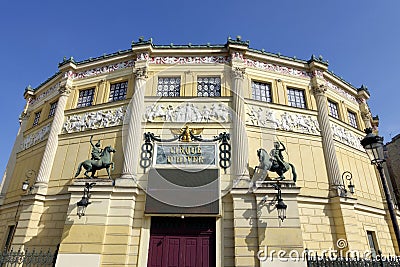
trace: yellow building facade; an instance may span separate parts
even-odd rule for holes
[[[249,42],[229,38],[225,45],[175,45],[161,46],[142,39],[132,43],[131,49],[78,62],[71,58],[60,63],[58,72],[35,89],[25,90],[26,105],[21,115],[21,125],[2,182],[0,204],[0,244],[6,247],[58,249],[56,266],[176,266],[224,266],[304,266],[304,261],[288,263],[277,259],[279,250],[284,259],[307,250],[320,252],[331,249],[343,252],[381,250],[385,254],[398,254],[399,250],[385,202],[380,179],[360,143],[365,134],[362,129],[375,126],[367,104],[370,95],[365,87],[356,88],[328,70],[328,63],[314,56],[309,60],[300,60],[249,48]],[[97,157],[91,153],[98,140],[103,151],[108,145],[116,150],[111,155],[110,180],[105,169],[98,170],[95,179],[86,178],[83,170],[76,175],[80,162]],[[284,160],[295,166],[284,173],[285,179],[279,182],[277,173],[263,170],[259,149],[264,149],[266,158],[277,142]],[[77,202],[81,200],[86,181],[96,183],[90,190],[90,204],[81,218],[77,214]],[[278,218],[276,184],[286,205],[286,218]],[[350,172],[355,190],[351,193],[346,179],[345,172]],[[228,140],[215,138],[224,133],[230,134]],[[29,184],[26,192],[20,189],[25,180]]]

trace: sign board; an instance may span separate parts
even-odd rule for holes
[[[216,166],[217,162],[216,158],[217,154],[217,142],[207,143],[184,143],[156,143],[155,148],[155,155],[153,165],[158,166],[178,165],[183,166]]]

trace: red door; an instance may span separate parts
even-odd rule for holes
[[[148,261],[148,267],[210,267],[215,266],[215,218],[184,218],[152,217]]]

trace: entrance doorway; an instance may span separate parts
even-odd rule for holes
[[[211,267],[216,265],[215,253],[216,247],[215,242],[215,228],[216,218],[198,217],[181,218],[175,217],[152,217],[151,222],[150,239],[148,261],[148,267]]]

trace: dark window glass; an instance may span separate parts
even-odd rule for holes
[[[126,99],[126,96],[128,83],[127,81],[119,83],[111,84],[110,89],[110,93],[108,101],[111,102],[122,100]]]
[[[376,240],[375,233],[371,231],[367,231],[367,233],[368,243],[373,257],[376,257],[378,249],[376,242]]]
[[[91,106],[93,101],[94,95],[94,88],[90,88],[92,89],[82,90],[79,93],[79,95],[77,107],[78,108],[84,107]]]
[[[221,96],[221,81],[220,77],[198,77],[197,86],[197,96],[206,97],[217,97]]]
[[[180,84],[181,80],[180,77],[159,77],[158,79],[157,92],[157,96],[170,97],[179,97],[180,95]]]
[[[9,251],[13,238],[15,231],[15,225],[11,225],[13,226],[9,226],[8,229],[7,237],[6,242],[4,248],[7,251]]]

